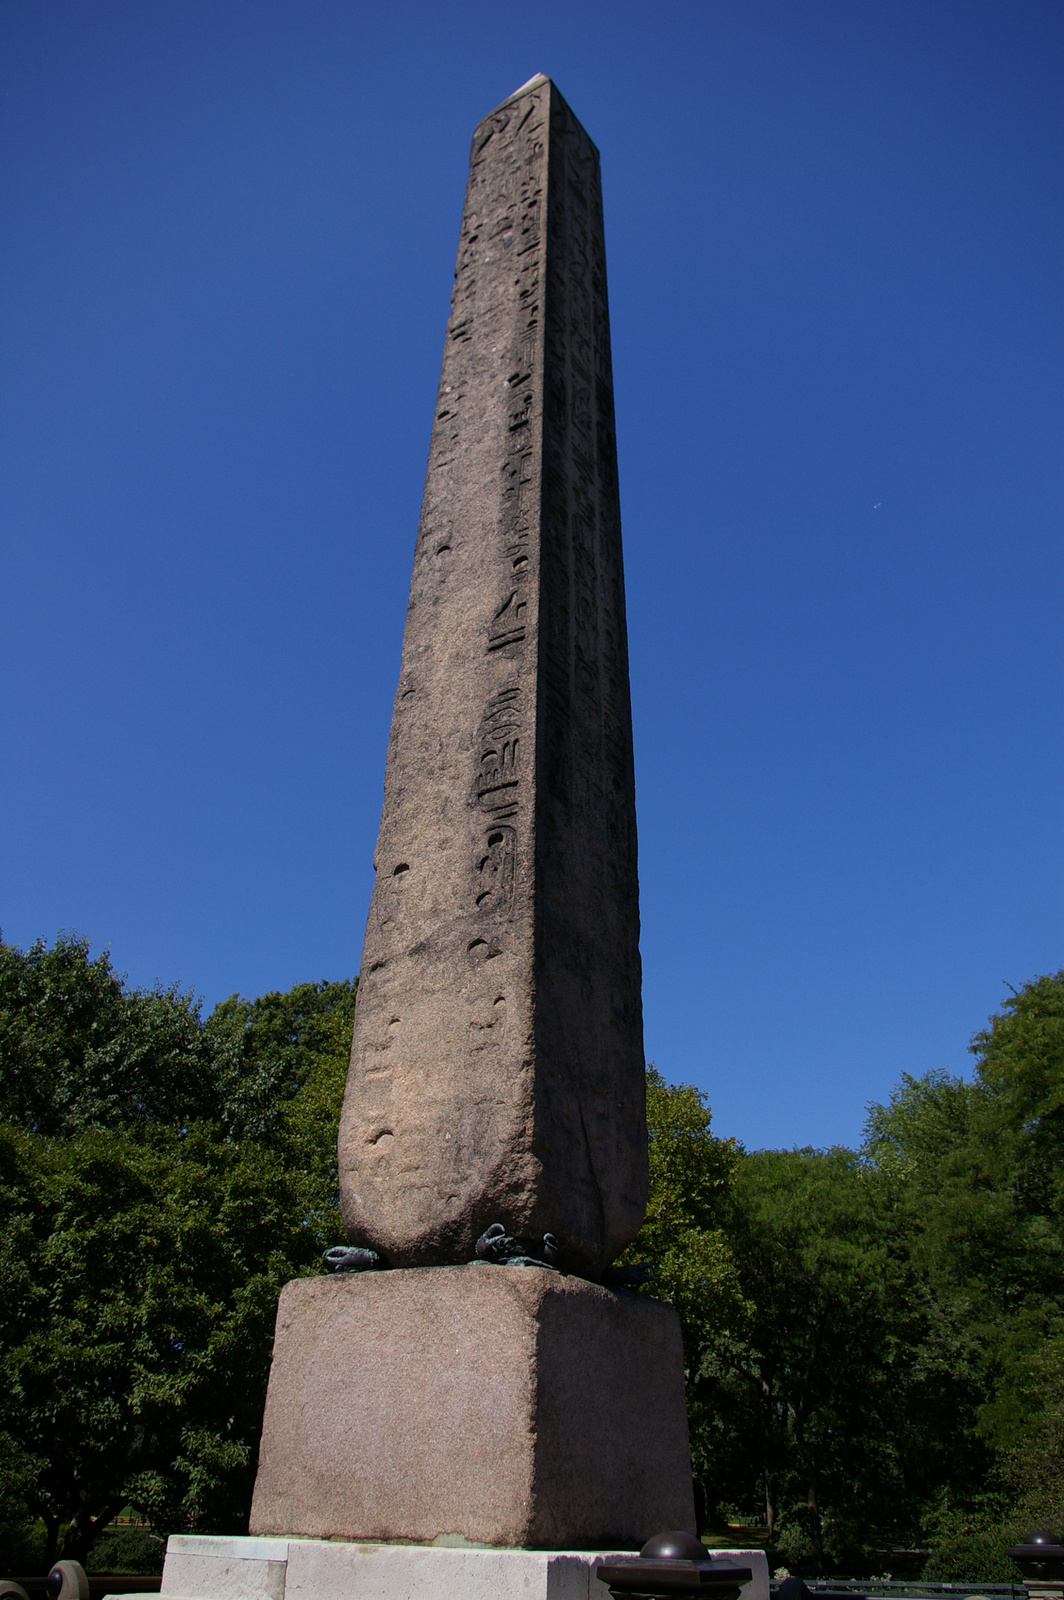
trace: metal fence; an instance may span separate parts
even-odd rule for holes
[[[803,1577],[802,1581],[811,1594],[825,1600],[831,1596],[838,1596],[840,1600],[898,1600],[932,1600],[939,1596],[959,1596],[969,1600],[1030,1600],[1031,1592],[1023,1582],[986,1584],[953,1582],[925,1582],[915,1579],[873,1579],[865,1580]],[[773,1596],[777,1593],[783,1580],[772,1579],[770,1587]]]
[[[158,1576],[87,1574],[79,1563],[72,1561],[59,1561],[48,1574],[19,1575],[0,1579],[0,1600],[104,1600],[105,1596],[120,1596],[141,1593],[159,1593],[162,1579]]]

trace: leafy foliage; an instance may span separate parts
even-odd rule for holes
[[[202,1028],[194,1001],[175,988],[145,992],[128,990],[114,973],[106,952],[90,962],[87,941],[63,934],[49,950],[42,940],[26,951],[0,942],[0,1119],[46,1136],[71,1137],[92,1126],[143,1128],[147,1124],[219,1115],[214,1052]]]
[[[302,983],[286,993],[270,993],[250,1001],[236,994],[217,1006],[205,1023],[204,1038],[214,1049],[218,1069],[220,1117],[234,1137],[264,1142],[291,1137],[295,1126],[305,1126],[309,1100],[316,1104],[323,1090],[323,1063],[331,1063],[325,1095],[333,1096],[338,1062],[345,1073],[353,1023],[355,984],[347,982]]]
[[[654,1275],[645,1292],[673,1303],[679,1312],[684,1340],[694,1475],[703,1496],[712,1471],[707,1452],[711,1442],[702,1378],[709,1351],[732,1338],[735,1326],[742,1325],[751,1308],[743,1298],[733,1252],[724,1227],[730,1210],[729,1192],[742,1156],[735,1140],[718,1138],[711,1132],[711,1114],[704,1095],[690,1085],[671,1086],[651,1064],[646,1079],[650,1179],[647,1215],[638,1236],[621,1258],[624,1264],[653,1263]]]
[[[711,1115],[703,1094],[689,1085],[670,1086],[652,1064],[646,1078],[650,1180],[648,1205],[643,1227],[621,1261],[637,1262],[647,1255],[655,1264],[654,1294],[665,1295],[680,1311],[690,1363],[697,1365],[697,1351],[711,1330],[727,1326],[744,1308],[730,1248],[721,1225],[726,1214],[727,1195],[741,1156],[736,1140],[717,1138],[710,1129]]]
[[[95,1539],[86,1561],[89,1574],[111,1574],[160,1575],[162,1570],[165,1548],[164,1540],[142,1527],[119,1527],[112,1524]]]
[[[925,1511],[925,1525],[937,1549],[928,1573],[965,1580],[971,1573],[971,1547],[1003,1550],[1034,1524],[1060,1525],[1064,1512],[1064,1475],[1058,1467],[1064,1423],[1064,971],[1038,978],[1014,993],[971,1043],[977,1066],[972,1083],[938,1072],[919,1079],[906,1076],[888,1104],[871,1108],[865,1150],[878,1169],[894,1178],[899,1223],[912,1264],[943,1322],[951,1323],[965,1347],[956,1377],[965,1394],[968,1418],[961,1471],[951,1462],[940,1471],[938,1490]],[[997,1573],[1013,1575],[998,1561]]]
[[[856,1551],[878,1543],[903,1542],[943,1471],[962,1471],[962,1401],[954,1380],[965,1354],[955,1326],[942,1318],[907,1257],[891,1188],[867,1162],[848,1150],[761,1152],[746,1157],[737,1177],[732,1238],[741,1279],[754,1308],[743,1339],[714,1354],[711,1365],[731,1495],[763,1500],[769,1534],[792,1567],[804,1556],[818,1569],[826,1562],[826,1544],[852,1561]]]
[[[725,1510],[763,1516],[774,1552],[794,1570],[883,1571],[898,1544],[933,1550],[924,1575],[973,1583],[1014,1576],[1004,1551],[1032,1525],[1060,1523],[1064,1509],[1064,972],[1017,990],[976,1039],[973,1081],[940,1073],[904,1077],[886,1105],[871,1107],[864,1148],[749,1152],[713,1133],[705,1096],[647,1069],[651,1194],[643,1229],[622,1260],[655,1264],[648,1292],[675,1303],[683,1332],[694,1469],[711,1525]],[[278,1289],[288,1277],[320,1270],[320,1251],[340,1238],[335,1137],[355,1001],[355,983],[312,983],[250,1001],[234,995],[203,1020],[193,998],[176,989],[133,990],[80,940],[66,936],[24,952],[0,943],[0,1549],[43,1564],[62,1549],[84,1557],[114,1513],[131,1502],[158,1530],[239,1531],[246,1527]],[[154,1557],[141,1532],[136,1563],[148,1571]]]
[[[651,1256],[659,1265],[651,1292],[675,1301],[684,1329],[693,1456],[711,1523],[723,1508],[763,1519],[771,1546],[791,1570],[843,1569],[868,1574],[890,1568],[892,1546],[933,1549],[926,1575],[972,1582],[1016,1577],[1005,1552],[1031,1526],[1064,1518],[1064,1149],[1064,973],[1017,990],[974,1041],[976,1068],[972,1082],[942,1073],[904,1077],[887,1106],[871,1107],[864,1149],[745,1152],[711,1134],[708,1106],[696,1090],[670,1087],[653,1071],[647,1076],[653,1192],[646,1225],[628,1257]]]
[[[26,1517],[42,1519],[47,1535],[39,1560],[53,1560],[61,1535],[64,1553],[84,1559],[97,1533],[128,1502],[150,1518],[155,1529],[238,1530],[247,1523],[278,1292],[286,1279],[320,1269],[320,1252],[341,1235],[336,1199],[335,1137],[354,1003],[354,983],[302,984],[288,994],[224,1002],[204,1024],[192,999],[173,990],[131,991],[83,941],[68,938],[24,952],[0,945],[0,1067],[5,1095],[0,1133],[0,1430],[5,1466],[0,1488],[0,1517],[10,1548],[26,1548]]]

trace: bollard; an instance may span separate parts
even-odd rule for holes
[[[80,1563],[72,1560],[61,1560],[54,1565],[48,1575],[47,1583],[49,1600],[90,1600],[90,1588],[88,1576]]]
[[[1049,1530],[1036,1528],[1029,1531],[1021,1544],[1009,1548],[1008,1554],[1021,1570],[1030,1600],[1064,1600],[1064,1549],[1057,1535]]]
[[[708,1600],[738,1600],[742,1586],[751,1580],[751,1570],[723,1557],[714,1559],[700,1540],[685,1532],[673,1530],[655,1536],[644,1545],[638,1557],[616,1559],[602,1564],[596,1570],[597,1578],[608,1585],[613,1600],[679,1600],[683,1597],[704,1596]]]

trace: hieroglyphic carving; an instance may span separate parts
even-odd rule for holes
[[[510,371],[506,380],[509,393],[505,438],[501,442],[503,490],[501,504],[499,555],[499,597],[489,624],[487,647],[489,653],[522,643],[526,637],[528,600],[525,592],[529,574],[529,542],[538,525],[534,454],[540,438],[536,410],[536,374],[539,360],[542,288],[543,201],[542,160],[544,149],[545,118],[540,97],[534,94],[515,116],[514,140],[522,139],[512,169],[514,222],[516,229],[514,327]]]
[[[544,184],[543,162],[546,121],[541,95],[535,93],[493,115],[477,134],[471,165],[471,190],[475,190],[475,175],[493,162],[490,195],[477,195],[477,207],[464,217],[458,273],[474,277],[478,261],[477,244],[482,235],[490,243],[508,234],[513,263],[512,342],[506,384],[505,430],[499,441],[501,496],[494,585],[496,597],[487,622],[486,652],[515,661],[526,639],[530,606],[531,542],[539,531],[537,451],[540,439],[536,376],[540,358]],[[475,806],[493,820],[478,837],[474,853],[473,900],[478,912],[506,918],[512,913],[518,845],[519,759],[521,728],[519,687],[509,686],[494,696],[482,718],[476,741]],[[464,335],[471,328],[467,311],[459,311],[455,329]],[[465,291],[455,302],[467,307],[472,295]]]
[[[520,558],[515,558],[510,576],[513,585],[492,618],[487,649],[492,651],[523,642],[526,634],[526,620],[527,602],[522,586],[526,574],[519,564]]]
[[[491,821],[479,840],[476,849],[473,896],[477,910],[507,916],[512,912],[517,850],[517,829],[512,823],[518,812],[522,757],[521,688],[511,684],[492,698],[482,716],[478,737],[473,801],[480,812],[489,814]]]
[[[490,811],[497,821],[512,816],[517,809],[521,734],[521,691],[518,685],[510,685],[492,698],[481,720],[475,790],[477,804],[483,810]]]
[[[373,913],[367,930],[352,1065],[341,1136],[340,1192],[349,1229],[397,1264],[460,1260],[475,1227],[499,1217],[522,1234],[555,1222],[571,1260],[601,1266],[639,1227],[645,1171],[633,786],[615,451],[597,152],[552,84],[538,77],[485,119],[475,134],[427,473],[386,779]]]
[[[501,825],[492,828],[486,833],[483,852],[477,863],[475,902],[479,910],[506,917],[512,913],[516,864],[516,830],[511,826]]]

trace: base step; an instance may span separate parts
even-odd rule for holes
[[[595,1577],[595,1568],[604,1561],[633,1551],[576,1552],[442,1546],[366,1544],[306,1539],[174,1535],[169,1539],[159,1600],[608,1600],[607,1590]],[[742,1600],[770,1600],[767,1558],[762,1550],[713,1550],[713,1554],[737,1560],[751,1569],[753,1579],[743,1590]]]

